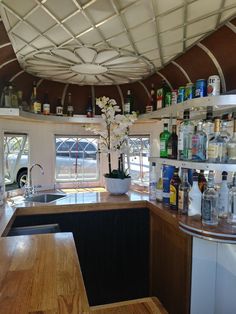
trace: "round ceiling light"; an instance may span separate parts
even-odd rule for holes
[[[151,63],[144,58],[133,54],[129,52],[115,49],[110,49],[100,50],[89,47],[76,47],[76,48],[68,46],[69,47],[58,48],[54,48],[47,50],[41,50],[35,51],[21,59],[21,66],[30,74],[51,80],[82,85],[108,85],[129,83],[140,80],[150,75],[154,69]]]

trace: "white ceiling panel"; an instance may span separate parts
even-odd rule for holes
[[[98,0],[0,0],[0,14],[20,64],[27,72],[43,77],[59,81],[65,81],[75,84],[120,84],[139,80],[152,74],[155,70],[159,69],[187,49],[198,42],[205,36],[219,27],[221,23],[226,22],[236,15],[236,0]]]
[[[163,32],[170,29],[175,28],[183,24],[184,22],[184,14],[183,9],[179,9],[175,11],[166,15],[162,16],[159,18],[159,22],[160,32]]]

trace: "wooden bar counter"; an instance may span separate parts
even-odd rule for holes
[[[119,302],[111,304],[95,306],[89,306],[82,274],[79,261],[77,256],[72,233],[61,233],[4,237],[7,233],[16,216],[30,214],[42,214],[77,211],[108,210],[113,208],[117,209],[137,207],[143,207],[146,203],[147,196],[134,193],[128,196],[112,197],[106,193],[101,194],[97,193],[90,194],[68,195],[65,199],[49,204],[17,203],[13,200],[0,209],[0,231],[2,236],[0,239],[0,259],[1,263],[0,274],[0,314],[16,313],[19,314],[29,313],[33,314],[54,313],[69,313],[82,314],[86,313],[103,314],[129,313],[142,314],[156,314],[167,313],[157,298],[146,297],[141,299]]]

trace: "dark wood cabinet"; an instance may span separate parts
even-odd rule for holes
[[[179,230],[176,218],[172,218],[171,214],[170,214],[164,218],[154,212],[151,211],[150,216],[150,248],[151,252],[150,267],[150,291],[151,295],[155,295],[159,299],[170,314],[182,314],[189,313],[190,309],[191,272],[191,262],[192,242],[192,238]]]
[[[13,227],[58,223],[62,232],[72,232],[73,234],[79,258],[81,268],[90,305],[96,305],[144,297],[149,296],[149,211],[147,208],[130,209],[84,212],[22,216],[17,216],[15,221]]]

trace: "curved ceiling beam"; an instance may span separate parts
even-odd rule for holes
[[[191,83],[191,80],[189,76],[182,66],[180,65],[175,61],[171,61],[171,63],[177,67],[183,74],[189,83]]]
[[[119,85],[116,85],[117,89],[121,99],[121,107],[123,111],[124,109],[124,97],[121,89]]]
[[[65,84],[65,86],[62,93],[62,97],[61,101],[63,105],[64,105],[66,93],[67,93],[67,90],[69,86],[69,84]]]
[[[139,84],[141,85],[148,96],[149,100],[151,97],[151,95],[149,91],[148,90],[148,89],[142,81],[138,81]]]
[[[217,69],[219,75],[221,80],[222,90],[224,92],[226,92],[226,84],[224,74],[222,69],[218,61],[214,55],[206,46],[201,43],[198,43],[197,46],[201,48],[210,58],[211,60],[214,64]]]
[[[2,69],[2,68],[10,63],[15,62],[13,61],[17,61],[18,62],[17,58],[14,58],[10,60],[5,62],[5,63],[0,64],[0,69]]]
[[[156,74],[160,76],[166,81],[169,86],[172,91],[173,89],[173,88],[171,84],[168,80],[163,74],[158,71],[156,71]]]
[[[10,78],[9,82],[13,82],[17,77],[26,72],[23,70],[22,70],[17,73],[11,78]]]
[[[225,25],[235,33],[236,33],[236,27],[233,23],[229,22],[228,21]]]

